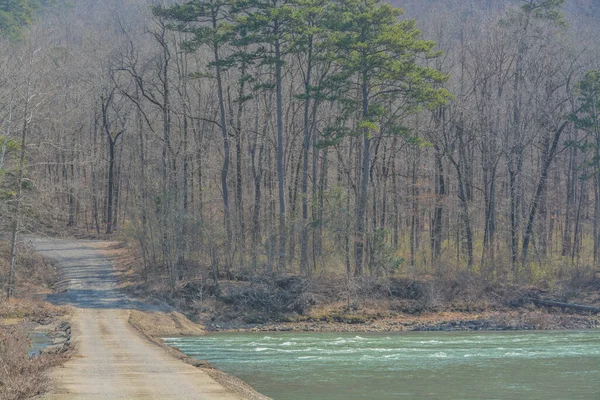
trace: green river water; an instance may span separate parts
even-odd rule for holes
[[[343,334],[339,333],[221,333],[200,337],[178,338],[166,338],[165,343],[179,348],[188,355],[209,361],[219,368],[247,382],[257,390],[277,400],[318,399],[532,399],[583,399],[600,400],[600,331],[564,332],[458,333]]]

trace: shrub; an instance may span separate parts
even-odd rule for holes
[[[229,290],[223,294],[222,300],[228,304],[237,308],[248,309],[269,314],[279,314],[292,312],[303,314],[315,301],[308,290],[309,284],[309,280],[296,276],[263,276],[254,276],[250,283],[239,286]]]
[[[31,344],[22,326],[0,327],[0,399],[7,400],[16,400],[40,395],[46,391],[49,383],[47,373],[48,369],[64,361],[69,356],[65,354],[46,354],[34,357],[29,357],[29,351]]]

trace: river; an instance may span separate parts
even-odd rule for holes
[[[35,356],[39,355],[41,350],[51,344],[51,341],[47,334],[42,332],[31,332],[29,335],[30,345],[29,356]]]
[[[247,382],[260,392],[276,400],[411,399],[583,399],[600,400],[600,331],[570,331],[564,332],[417,333],[384,334],[300,333],[221,333],[201,337],[165,338],[167,344],[177,347],[190,356],[209,361],[218,368]]]

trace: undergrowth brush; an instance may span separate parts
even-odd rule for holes
[[[212,278],[209,267],[187,260],[174,291],[169,290],[166,272],[159,266],[140,266],[137,245],[131,244],[125,248],[115,250],[113,258],[119,266],[124,284],[134,294],[143,298],[158,298],[172,305],[197,321],[218,326],[233,326],[287,322],[318,321],[348,323],[361,323],[379,319],[408,317],[447,312],[469,313],[473,314],[497,311],[527,310],[535,299],[556,298],[594,304],[600,303],[600,279],[584,274],[566,274],[531,283],[514,281],[507,277],[483,277],[479,274],[458,270],[440,275],[391,273],[387,274],[368,274],[358,277],[333,272],[316,272],[309,276],[263,270],[238,269],[232,280],[222,277],[217,288]],[[597,293],[586,297],[582,293]]]
[[[50,368],[60,364],[68,359],[70,353],[54,354],[44,354],[30,358],[31,343],[24,328],[19,325],[14,326],[0,327],[0,399],[7,400],[14,400],[34,397],[43,393],[48,389],[49,381],[48,372]]]
[[[31,247],[21,243],[18,247],[16,263],[16,276],[15,297],[9,300],[5,299],[4,293],[0,294],[0,344],[0,400],[14,400],[34,397],[46,392],[49,384],[48,369],[62,363],[70,357],[71,350],[58,354],[43,354],[32,357],[30,353],[31,345],[28,335],[28,328],[36,324],[48,325],[69,312],[68,306],[56,306],[44,301],[45,295],[54,291],[59,281],[59,273],[52,263],[36,254]],[[3,240],[0,244],[0,287],[5,289],[9,266],[9,244]]]

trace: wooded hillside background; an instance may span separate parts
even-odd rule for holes
[[[132,0],[12,1],[0,2],[0,227],[5,233],[55,231],[69,227],[90,233],[121,234],[138,243],[143,267],[163,275],[173,291],[187,279],[241,279],[251,273],[344,274],[349,275],[466,277],[487,282],[532,283],[566,277],[584,278],[596,272],[600,258],[600,72],[600,3],[595,0],[450,1],[394,0],[391,5],[405,9],[405,14],[377,0],[203,0],[184,3]]]

